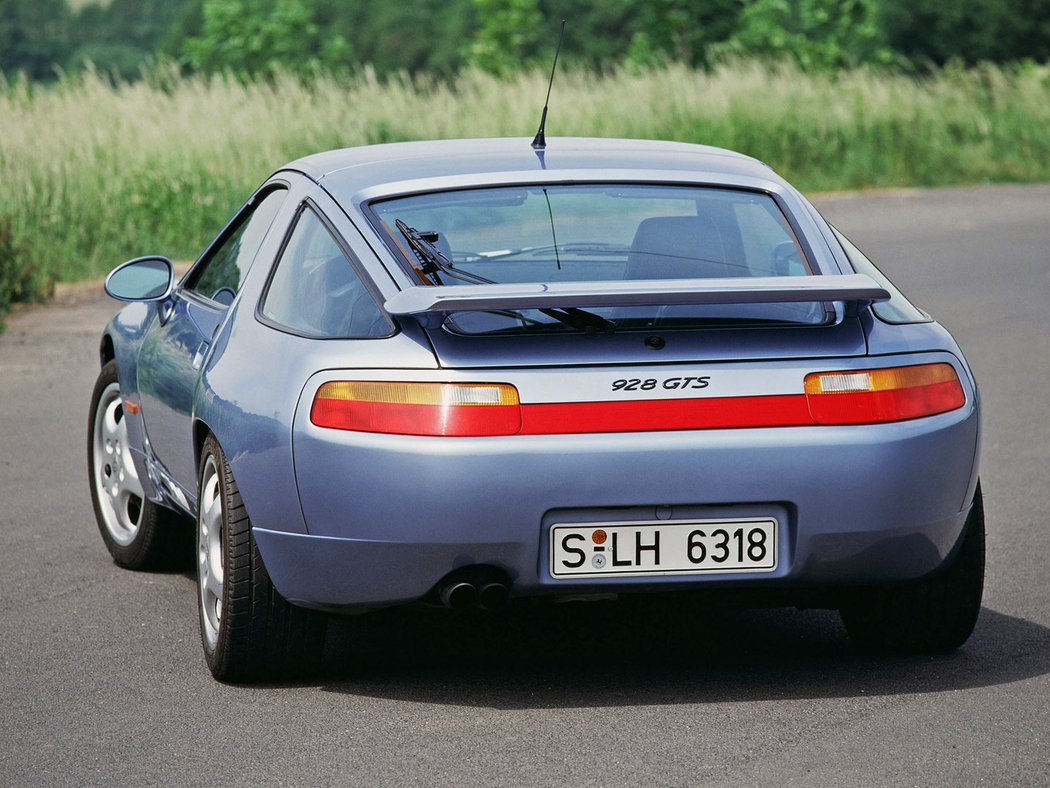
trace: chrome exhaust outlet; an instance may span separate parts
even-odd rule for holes
[[[507,602],[509,595],[509,590],[507,586],[500,582],[489,582],[482,586],[478,591],[478,604],[481,609],[492,611],[503,607]]]
[[[440,593],[441,602],[447,607],[458,611],[475,605],[478,600],[478,590],[474,585],[468,582],[457,582],[446,585]]]

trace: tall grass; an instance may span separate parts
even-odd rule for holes
[[[472,71],[449,83],[398,77],[382,82],[366,71],[351,77],[319,76],[306,85],[288,76],[246,85],[229,78],[183,77],[164,71],[143,82],[118,85],[90,71],[45,89],[24,82],[0,83],[0,304],[39,292],[51,282],[96,276],[126,258],[149,252],[190,259],[254,187],[283,162],[317,150],[396,140],[533,134],[547,75],[538,71],[503,80]],[[1050,66],[947,70],[922,79],[859,70],[831,75],[804,74],[791,66],[739,62],[702,72],[677,65],[642,71],[559,72],[552,100],[548,134],[660,138],[702,142],[736,149],[762,159],[805,190],[1050,179]]]

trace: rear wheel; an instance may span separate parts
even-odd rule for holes
[[[91,496],[98,527],[103,540],[116,563],[128,569],[149,569],[174,567],[187,556],[180,551],[186,535],[186,525],[176,513],[146,499],[131,454],[128,438],[128,427],[115,362],[111,360],[103,366],[92,393],[90,409],[87,454]]]
[[[273,680],[304,675],[316,670],[322,656],[327,622],[323,614],[290,605],[275,589],[267,573],[251,531],[251,524],[226,458],[216,440],[210,435],[203,445],[200,463],[197,528],[198,538],[198,597],[202,643],[208,667],[216,678],[225,681]]]
[[[891,587],[872,589],[858,595],[840,609],[840,614],[852,640],[866,651],[901,653],[934,653],[951,651],[962,645],[972,633],[980,609],[983,590],[985,559],[985,531],[982,495],[979,483],[959,548],[949,568],[923,581]]]

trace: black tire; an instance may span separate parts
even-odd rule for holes
[[[279,594],[271,582],[252,534],[251,524],[224,453],[212,435],[203,444],[199,468],[197,529],[198,539],[197,580],[201,638],[207,664],[215,678],[226,682],[270,681],[311,675],[319,669],[328,621],[323,614],[292,605]]]
[[[982,600],[985,564],[985,527],[981,488],[978,484],[961,542],[951,563],[946,569],[922,581],[868,590],[855,596],[840,609],[840,615],[852,640],[861,649],[868,652],[908,654],[949,652],[961,646],[969,637],[976,623]]]
[[[180,568],[188,565],[191,557],[188,522],[177,513],[145,498],[128,446],[123,399],[120,391],[115,362],[111,360],[103,366],[94,386],[89,410],[87,452],[90,492],[97,524],[102,538],[114,561],[122,567],[135,570]]]

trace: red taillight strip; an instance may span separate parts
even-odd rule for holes
[[[967,399],[958,376],[950,364],[939,363],[901,367],[811,373],[805,377],[804,393],[718,397],[519,404],[517,390],[508,384],[416,383],[341,381],[327,382],[318,389],[311,410],[311,422],[319,427],[364,432],[408,435],[473,437],[524,434],[567,434],[866,424],[900,421],[943,413],[963,407]]]
[[[792,395],[749,396],[689,399],[636,400],[628,401],[534,404],[521,405],[521,434],[607,433],[618,432],[687,430],[756,427],[798,426],[815,424],[809,414],[805,394]]]

